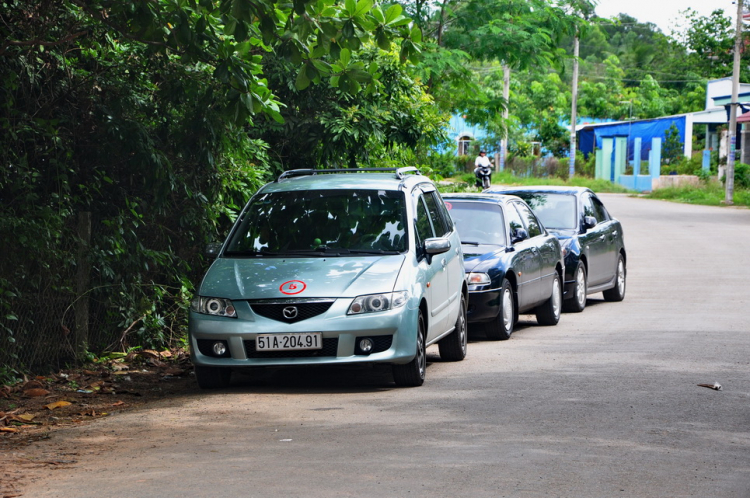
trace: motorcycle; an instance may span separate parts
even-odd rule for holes
[[[475,185],[481,190],[489,188],[491,184],[490,182],[492,170],[489,166],[479,166],[475,168],[474,172],[476,179]]]

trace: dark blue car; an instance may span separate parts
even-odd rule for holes
[[[478,194],[444,194],[443,198],[455,223],[461,241],[469,293],[468,320],[470,324],[480,324],[484,326],[487,338],[495,340],[504,340],[509,338],[520,313],[534,312],[540,325],[556,325],[559,321],[562,304],[562,286],[564,267],[561,246],[557,238],[547,231],[524,201],[514,196]]]
[[[587,295],[603,292],[605,301],[622,301],[625,297],[627,256],[624,243],[623,229],[619,221],[611,216],[599,198],[590,189],[581,187],[534,186],[522,187],[491,188],[488,192],[515,195],[524,199],[548,230],[560,239],[565,257],[565,288],[563,306],[564,311],[579,312],[585,308]]]

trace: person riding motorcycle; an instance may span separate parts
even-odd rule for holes
[[[475,167],[474,172],[476,179],[475,185],[481,190],[489,188],[491,183],[492,165],[484,150],[481,150],[475,161]]]

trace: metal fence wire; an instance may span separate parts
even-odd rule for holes
[[[0,315],[0,329],[5,330],[0,347],[0,367],[4,366],[14,370],[38,372],[53,371],[73,364],[76,360],[76,295],[71,292],[46,290],[42,293],[10,299],[10,305],[16,319],[9,319]],[[121,335],[119,324],[121,317],[116,314],[114,307],[89,296],[84,296],[88,301],[88,351],[99,352],[112,349],[112,345],[117,345]]]

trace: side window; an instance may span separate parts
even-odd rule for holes
[[[432,227],[429,214],[423,200],[424,196],[420,195],[417,199],[416,214],[416,228],[418,239],[418,244],[422,245],[426,239],[434,237],[434,233]]]
[[[591,195],[590,197],[597,221],[601,223],[601,222],[608,221],[610,218],[606,210],[606,209],[598,198]]]
[[[513,204],[518,210],[522,218],[526,221],[526,225],[529,236],[531,238],[541,235],[542,233],[539,222],[538,221],[533,213],[526,205],[517,202]]]
[[[424,193],[424,199],[427,206],[431,221],[435,231],[436,236],[442,237],[450,233],[451,229],[444,217],[440,205],[440,201],[437,197],[438,193],[435,191]]]
[[[588,194],[582,197],[583,212],[583,216],[586,217],[590,216],[596,218],[598,223],[600,221],[597,217],[595,211],[591,198]]]
[[[520,228],[524,228],[522,220],[518,212],[514,207],[514,203],[508,203],[506,210],[506,216],[510,229],[511,240],[514,236],[516,230]]]

